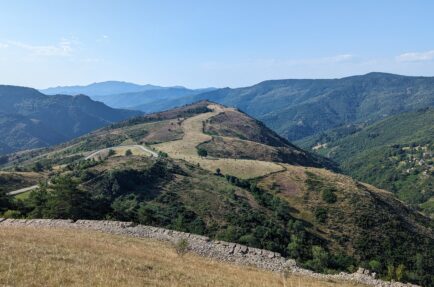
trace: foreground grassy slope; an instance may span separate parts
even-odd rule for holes
[[[168,286],[277,286],[334,287],[353,287],[364,286],[347,282],[320,281],[315,279],[291,276],[284,280],[280,274],[258,270],[254,268],[213,261],[190,254],[180,257],[171,245],[157,241],[131,238],[105,234],[92,231],[88,231],[53,229],[35,230],[28,228],[1,228],[0,233],[0,285],[12,286]]]
[[[422,204],[422,207],[429,206],[428,202],[434,195],[434,108],[428,108],[413,112],[396,115],[374,124],[363,127],[350,127],[328,132],[298,143],[304,147],[311,149],[340,163],[341,168],[347,173],[358,179],[392,191],[397,194],[399,198],[415,206]],[[431,209],[424,208],[427,212]]]

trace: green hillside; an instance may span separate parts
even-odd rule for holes
[[[0,132],[2,136],[0,139],[0,154],[8,153],[20,150],[44,147],[66,141],[89,132],[93,130],[130,117],[139,114],[141,112],[113,109],[99,102],[92,101],[88,96],[81,95],[72,97],[63,95],[51,96],[47,96],[33,89],[13,86],[0,86]]]
[[[423,208],[429,213],[433,212],[431,199],[434,195],[434,108],[427,108],[414,112],[405,113],[390,117],[373,125],[363,126],[348,126],[337,129],[297,142],[301,146],[311,149],[340,163],[341,168],[351,176],[379,187],[395,192],[399,198],[411,204],[416,205],[422,204]]]
[[[373,122],[397,113],[414,110],[434,105],[434,77],[411,77],[381,73],[371,73],[361,76],[355,76],[339,79],[309,80],[279,80],[265,81],[250,87],[232,89],[226,88],[195,96],[193,100],[206,99],[226,105],[233,106],[262,121],[269,127],[291,141],[298,140],[346,124],[365,122]]]
[[[387,278],[388,270],[405,267],[405,280],[433,286],[434,280],[430,271],[434,268],[433,255],[434,246],[433,221],[399,201],[390,193],[325,169],[311,166],[325,167],[328,161],[295,147],[269,130],[265,126],[234,109],[207,102],[200,103],[160,113],[138,117],[110,126],[53,148],[11,155],[4,164],[5,174],[39,169],[44,178],[39,189],[18,198],[5,195],[4,191],[0,193],[0,212],[7,217],[46,218],[78,218],[126,220],[206,235],[218,239],[276,251],[295,259],[303,266],[320,272],[353,271],[360,265],[376,270],[382,278]],[[130,144],[145,144],[160,153],[158,158],[127,152]],[[238,145],[218,145],[219,140],[243,144],[245,158],[236,157]],[[108,147],[113,150],[85,160],[86,156]],[[13,186],[14,176],[3,176],[5,183]],[[224,152],[219,158],[214,152],[221,147]],[[269,153],[256,152],[259,146]],[[396,278],[393,271],[390,278]]]

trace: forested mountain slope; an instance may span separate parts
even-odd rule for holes
[[[434,191],[434,108],[426,108],[414,112],[404,113],[389,117],[372,125],[362,126],[346,126],[317,135],[298,142],[301,146],[337,161],[345,172],[358,179],[395,192],[402,200],[415,205],[420,205],[428,213],[434,213],[433,197]]]
[[[296,147],[245,114],[234,109],[208,102],[200,102],[192,105],[156,114],[137,117],[99,130],[54,148],[33,152],[11,155],[5,164],[5,172],[27,171],[36,167],[45,175],[46,180],[39,189],[17,199],[3,196],[1,212],[7,217],[52,218],[82,218],[126,220],[200,234],[223,240],[276,251],[295,259],[303,266],[317,271],[346,270],[353,271],[358,266],[365,266],[379,273],[383,278],[387,278],[389,270],[393,270],[390,278],[396,278],[396,269],[405,267],[405,279],[431,286],[434,282],[432,275],[434,242],[433,221],[399,201],[390,193],[325,169],[333,167],[332,162]],[[157,158],[128,149],[131,144],[145,144],[160,154]],[[88,157],[101,149],[105,151],[107,147],[113,151]]]
[[[282,136],[292,141],[297,140],[346,124],[362,122],[373,122],[398,113],[427,107],[434,106],[434,77],[411,77],[381,73],[371,73],[361,76],[355,76],[338,79],[312,80],[277,80],[265,81],[250,87],[232,89],[226,88],[206,93],[193,97],[193,100],[204,99],[239,108],[248,114],[262,121],[269,127],[276,131]]]
[[[58,95],[56,96],[48,96],[41,93],[34,89],[14,86],[0,86],[0,131],[2,136],[0,139],[0,154],[8,153],[19,150],[43,147],[66,141],[106,125],[140,114],[141,112],[115,109],[108,107],[102,103],[93,101],[88,97],[83,95],[73,96]]]

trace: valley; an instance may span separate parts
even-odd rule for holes
[[[434,250],[433,222],[422,214],[406,206],[391,193],[334,172],[336,165],[328,159],[303,150],[293,145],[257,121],[236,109],[205,101],[158,113],[136,117],[114,124],[60,145],[44,149],[9,154],[2,167],[5,174],[22,173],[37,169],[41,184],[37,189],[14,198],[2,197],[3,207],[0,211],[5,217],[91,219],[108,219],[128,221],[209,236],[214,239],[240,243],[248,246],[275,251],[295,260],[303,267],[319,272],[355,271],[358,266],[374,266],[382,278],[387,278],[387,270],[404,264],[413,280],[430,280],[429,275],[420,278],[418,274],[425,274],[434,264],[430,250]],[[415,267],[418,260],[423,260],[424,267]]]
[[[4,1],[0,6],[0,109],[0,287],[152,286],[357,287],[434,287],[434,74],[433,1],[338,1],[263,1],[143,1],[139,0],[69,1],[40,0],[36,1]]]
[[[358,179],[393,192],[402,200],[432,216],[433,208],[431,204],[434,193],[434,168],[433,164],[434,116],[434,108],[426,108],[414,112],[404,113],[390,117],[370,125],[341,127],[297,142],[302,147],[313,150],[338,162],[344,172]]]

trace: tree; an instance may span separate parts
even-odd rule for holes
[[[216,172],[215,174],[219,176],[221,176],[221,170],[222,169],[218,168],[217,167]]]
[[[315,210],[315,216],[318,221],[318,222],[323,223],[326,221],[327,217],[327,210],[324,208],[320,207]]]
[[[369,268],[373,271],[377,272],[378,274],[381,270],[381,263],[379,261],[375,260],[371,260],[368,265],[369,265]]]
[[[12,204],[10,196],[7,195],[6,192],[0,190],[0,214],[4,212],[10,208]]]
[[[328,264],[329,258],[329,254],[320,246],[312,246],[312,256],[313,258],[310,263],[311,267],[316,271],[321,272],[325,271],[326,268]]]
[[[158,155],[159,157],[163,158],[167,158],[168,156],[168,154],[164,152],[160,151],[159,150]]]
[[[33,167],[32,170],[36,172],[40,172],[43,171],[44,167],[43,166],[40,162],[36,162]]]
[[[206,150],[202,148],[198,148],[197,151],[198,155],[202,157],[206,157],[208,154],[207,150]]]
[[[50,218],[72,219],[74,220],[88,218],[92,218],[94,214],[92,201],[89,194],[86,192],[78,189],[78,184],[70,177],[64,176],[56,179],[49,188],[50,188],[43,212],[43,217]]]
[[[136,213],[139,207],[139,206],[136,195],[130,194],[130,195],[118,197],[114,201],[111,205],[111,207],[113,210],[114,217],[119,220],[136,220]]]
[[[125,152],[125,156],[131,156],[132,155],[132,151],[129,149],[128,148]]]
[[[116,153],[113,149],[109,149],[108,153],[108,157],[114,156]]]
[[[330,203],[328,204],[335,203],[337,200],[337,198],[333,191],[331,189],[327,189],[322,192],[322,198],[325,202]]]

